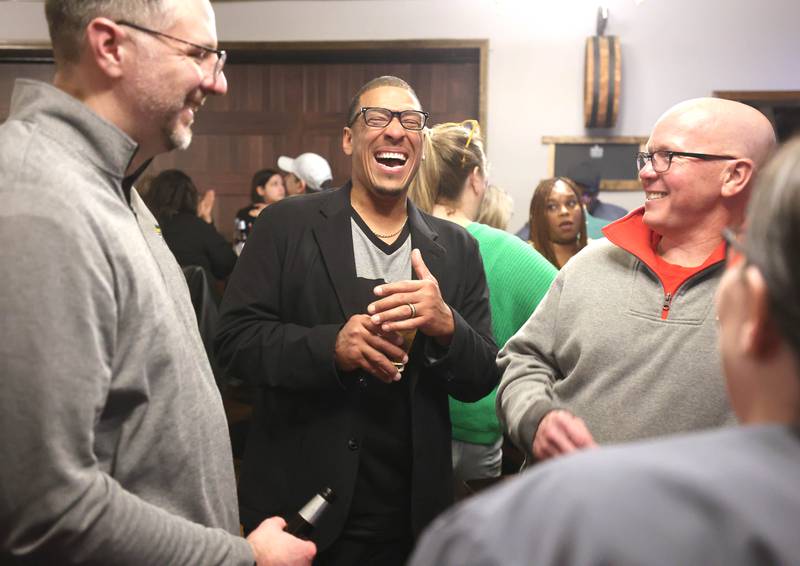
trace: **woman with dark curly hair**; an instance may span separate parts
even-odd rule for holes
[[[237,258],[230,245],[214,228],[211,215],[214,199],[214,191],[208,191],[200,198],[198,190],[189,176],[183,171],[172,169],[161,172],[150,183],[144,200],[159,223],[163,238],[181,266],[196,265],[204,268],[211,282],[212,278],[223,280],[232,272]]]

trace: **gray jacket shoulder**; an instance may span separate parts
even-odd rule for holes
[[[776,427],[748,427],[702,433],[583,452],[539,465],[519,478],[474,499],[438,519],[419,547],[413,566],[481,564],[479,557],[492,557],[490,564],[737,564],[792,563],[800,553],[800,544],[793,530],[800,515],[800,500],[786,470],[794,470],[800,455],[798,436]],[[468,554],[456,555],[462,547],[469,548]],[[743,459],[752,463],[742,467]]]

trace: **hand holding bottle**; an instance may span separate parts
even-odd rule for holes
[[[299,539],[284,531],[286,523],[281,517],[272,517],[265,520],[246,538],[252,549],[258,566],[309,566],[316,553],[316,547],[312,542]]]
[[[244,219],[236,218],[235,221],[233,242],[234,240],[233,250],[237,256],[240,256],[247,239],[247,223]]]
[[[295,536],[305,539],[309,538],[319,520],[329,507],[335,500],[335,494],[333,489],[329,487],[324,487],[293,516],[289,518],[285,531]]]

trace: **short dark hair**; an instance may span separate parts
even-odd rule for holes
[[[549,226],[549,221],[546,214],[547,201],[557,182],[561,181],[571,189],[580,203],[582,192],[577,183],[568,177],[553,177],[541,181],[535,189],[531,201],[529,215],[530,227],[529,238],[535,249],[540,253],[557,268],[559,267],[554,248],[550,239]],[[581,204],[581,223],[578,235],[578,246],[580,250],[587,245],[587,232],[585,212]]]
[[[175,169],[161,171],[149,184],[149,187],[143,199],[159,223],[163,223],[177,214],[182,212],[196,214],[199,198],[198,190],[192,180],[185,172]]]
[[[254,174],[251,181],[251,194],[250,192],[251,203],[259,203],[263,202],[263,197],[258,192],[256,188],[264,186],[274,175],[281,175],[277,170],[266,168],[268,169],[261,169]]]
[[[770,313],[781,335],[786,339],[796,356],[800,358],[800,248],[798,244],[800,240],[800,137],[795,137],[784,145],[759,175],[747,211],[745,247],[748,260],[758,267],[767,283],[770,300]]]
[[[86,27],[96,17],[105,17],[114,21],[124,20],[146,24],[167,20],[172,8],[173,3],[168,0],[46,0],[45,12],[56,63],[74,63],[78,61],[84,40]]]
[[[374,78],[366,83],[357,91],[352,100],[348,110],[346,124],[349,125],[352,123],[361,107],[360,101],[363,94],[376,88],[383,87],[395,87],[404,89],[409,92],[418,100],[420,100],[413,88],[407,82],[400,78],[388,75],[378,77]]]

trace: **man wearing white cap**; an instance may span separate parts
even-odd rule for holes
[[[287,173],[284,179],[288,196],[303,194],[309,191],[318,191],[322,189],[325,182],[332,180],[331,168],[325,158],[317,154],[308,152],[294,158],[280,156],[277,163],[279,168]]]

